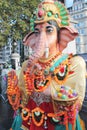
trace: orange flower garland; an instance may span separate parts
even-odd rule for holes
[[[16,85],[15,87],[15,81],[17,81],[17,77],[14,73],[13,77],[10,71],[8,74],[8,82],[7,93],[8,99],[10,103],[11,104],[13,109],[16,110],[19,108],[20,102],[20,91],[18,86]]]
[[[49,86],[51,78],[50,76],[45,79],[45,81],[49,81],[45,84],[47,85],[42,85],[38,86],[38,89],[36,89],[34,85],[34,80],[36,79],[37,80],[42,77],[38,76],[36,76],[33,74],[29,76],[28,72],[25,72],[24,77],[25,82],[25,86],[27,94],[31,95],[32,91],[34,90],[38,92],[42,92],[43,91]],[[28,70],[27,69],[27,71],[28,71]]]
[[[55,60],[61,53],[60,51],[59,53],[53,56],[52,56],[49,58],[45,60],[44,59],[40,59],[35,65],[30,68],[27,68],[26,72],[24,72],[24,76],[25,84],[26,91],[28,95],[31,95],[32,91],[34,90],[38,92],[42,92],[43,91],[49,86],[51,78],[51,75],[47,76],[49,75],[47,74],[48,75],[44,74],[46,69],[48,68],[49,70],[49,67],[53,60]],[[40,79],[42,82],[42,84],[40,85],[38,84],[36,89],[35,86],[35,81],[40,83]],[[42,69],[40,70],[37,66],[38,63],[39,67],[40,65]],[[43,81],[46,82],[47,81],[46,85],[45,83],[44,85]],[[31,74],[30,75],[31,70],[33,70]],[[37,67],[37,68],[34,69],[34,67]]]
[[[41,126],[43,122],[44,118],[45,114],[44,116],[44,111],[38,107],[36,107],[36,108],[32,110],[32,117],[33,121],[36,126]],[[35,120],[34,113],[36,112],[40,112],[42,115],[40,122],[38,122]]]
[[[22,111],[21,115],[23,120],[25,121],[29,119],[30,114],[30,110],[27,108],[23,108]],[[26,117],[25,115],[26,113]]]
[[[24,71],[24,76],[25,84],[26,92],[28,95],[32,95],[31,94],[34,88],[34,75],[33,74],[31,75],[29,74],[30,70],[29,67],[25,73]]]
[[[70,69],[69,69],[70,68],[70,63],[69,63],[69,60],[67,59],[60,66],[58,66],[58,68],[55,69],[54,74],[55,75],[54,78],[56,82],[60,85],[64,84],[67,79],[68,76],[69,74],[69,71]],[[64,73],[64,75],[65,76],[64,79],[61,80],[59,79],[58,79],[58,77],[56,76],[57,73],[60,73],[60,77],[62,73]],[[68,70],[67,70],[68,67]],[[63,71],[63,72],[62,72]],[[66,71],[67,71],[67,72]]]
[[[42,85],[38,87],[40,88],[36,89],[34,86],[34,90],[38,92],[42,92],[43,91],[48,87],[50,83],[51,77],[49,77],[44,80],[49,82],[46,83],[46,85]]]
[[[45,110],[44,112],[41,108],[38,107],[34,108],[34,109],[30,111],[31,110],[27,108],[23,108],[22,113],[22,119],[25,121],[30,120],[30,118],[32,118],[32,122],[33,121],[35,125],[39,127],[40,126],[44,123],[45,117],[47,119],[49,117],[57,119],[58,116],[58,120],[59,118],[60,120],[59,116],[60,118],[63,114],[64,116],[64,120],[63,124],[64,124],[66,128],[68,128],[68,115],[67,111],[61,111],[55,114],[56,113],[47,113],[47,116],[45,112]],[[39,122],[37,120],[36,122],[35,116],[35,114],[38,119],[38,114],[37,116],[38,112],[40,116],[41,114],[41,118]],[[24,111],[27,112],[27,116],[24,116]],[[37,114],[36,115],[36,113],[37,113]],[[30,123],[29,124],[30,126]],[[68,130],[69,129],[67,129],[67,130]]]
[[[44,111],[38,107],[37,107],[31,111],[29,110],[31,109],[29,109],[25,107],[25,108],[22,109],[22,114],[21,112],[22,118],[24,121],[29,120],[32,116],[32,119],[33,121],[36,126],[41,126],[44,120],[45,114],[44,116]],[[42,114],[42,116],[40,122],[38,122],[36,121],[34,116],[35,112],[40,112],[38,113]],[[25,117],[26,112],[27,114]],[[29,125],[30,125],[30,124],[29,123]]]

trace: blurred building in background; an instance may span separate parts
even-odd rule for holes
[[[11,39],[8,39],[8,41],[6,45],[0,48],[0,65],[3,66],[3,64],[4,64],[9,67],[11,64],[11,59],[13,59],[12,54],[14,53],[18,53],[20,55],[21,48],[20,44],[21,44],[19,40],[16,44],[16,42],[12,42]]]
[[[76,53],[79,54],[87,53],[87,0],[71,0],[70,6],[68,0],[65,0],[65,3],[70,13],[70,17],[71,16],[73,20],[77,21],[77,24],[73,25],[75,26],[75,29],[76,27],[79,33],[79,36],[77,37],[75,43],[76,41]]]

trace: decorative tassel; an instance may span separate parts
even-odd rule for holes
[[[44,121],[44,129],[47,129],[48,128],[47,123],[47,116],[45,114]]]
[[[30,113],[29,122],[28,120],[28,125],[30,125],[31,124],[32,116]]]

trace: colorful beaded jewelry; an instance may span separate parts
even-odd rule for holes
[[[45,61],[44,63],[44,60],[39,60],[32,68],[28,68],[26,72],[24,72],[24,77],[26,90],[27,94],[31,95],[29,94],[31,94],[33,90],[38,92],[42,92],[43,91],[49,86],[51,79],[53,79],[57,82],[58,82],[59,85],[62,85],[66,80],[69,74],[70,62],[70,58],[71,60],[72,55],[61,55],[59,56],[59,54],[62,54],[60,53],[58,54],[57,54],[48,61],[47,62]],[[58,56],[60,57],[57,61],[57,58]],[[30,72],[32,69],[32,74],[30,74]]]
[[[65,5],[57,1],[53,2],[55,1],[51,0],[50,1],[44,0],[44,1],[40,3],[38,7],[34,12],[32,18],[30,20],[30,31],[34,31],[34,27],[35,23],[39,23],[44,22],[51,20],[55,20],[58,24],[58,25],[61,29],[61,27],[69,26],[69,22],[70,24],[69,20],[68,11],[66,7],[64,6]]]

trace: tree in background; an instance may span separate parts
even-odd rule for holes
[[[22,40],[22,39],[29,30],[29,20],[31,16],[33,11],[37,5],[40,0],[0,0],[0,47],[6,44],[9,37],[12,38],[13,41]]]

